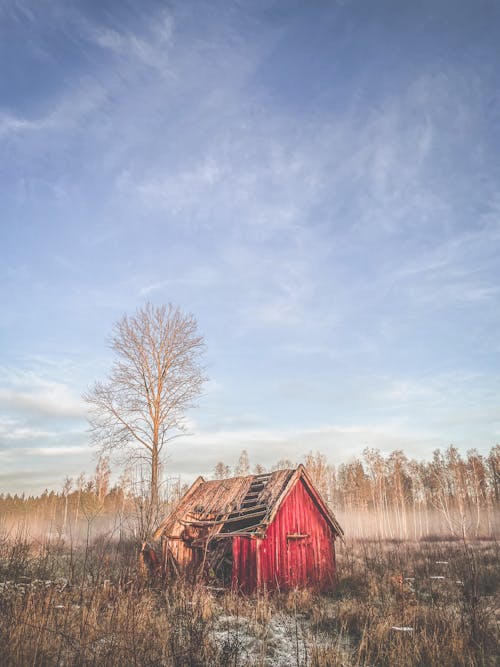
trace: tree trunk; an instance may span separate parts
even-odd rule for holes
[[[150,495],[150,506],[148,531],[152,531],[154,522],[157,518],[158,508],[158,486],[159,482],[158,478],[159,468],[159,455],[157,443],[154,443],[151,455],[151,472]]]

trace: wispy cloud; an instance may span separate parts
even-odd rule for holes
[[[155,292],[164,291],[173,286],[186,286],[196,288],[201,288],[212,287],[218,282],[219,278],[217,270],[213,267],[207,266],[195,267],[186,275],[168,279],[161,280],[145,285],[139,289],[140,296],[147,296]]]
[[[93,42],[102,48],[108,50],[121,59],[128,63],[140,63],[156,70],[163,74],[172,73],[169,67],[169,52],[173,44],[174,28],[174,21],[172,15],[163,9],[141,32],[130,30],[121,32],[116,29],[95,27],[87,23],[87,34]]]
[[[15,413],[21,413],[46,417],[62,417],[76,419],[83,419],[85,411],[83,402],[67,384],[42,377],[33,372],[8,369],[3,368],[1,372],[2,381],[5,388],[0,390],[0,408],[7,409]]]
[[[376,447],[387,453],[397,448],[404,448],[409,455],[421,456],[424,451],[429,457],[434,448],[443,444],[435,434],[414,432],[410,433],[401,427],[384,424],[330,425],[302,429],[272,428],[262,429],[242,428],[234,430],[219,430],[209,433],[201,433],[182,440],[182,447],[174,444],[170,451],[170,465],[187,477],[203,471],[209,475],[218,461],[235,464],[241,451],[247,450],[252,464],[260,463],[267,466],[272,466],[280,460],[289,460],[293,463],[299,463],[309,451],[320,451],[338,463],[360,455],[364,447]],[[204,468],[200,469],[200,461],[196,460],[195,452],[203,451]]]
[[[106,88],[95,80],[83,77],[80,81],[76,82],[69,91],[65,91],[61,96],[53,101],[52,107],[37,118],[28,118],[4,113],[0,115],[0,139],[16,134],[23,136],[27,133],[41,133],[46,132],[59,134],[80,127],[83,120],[91,115],[102,106],[108,95]]]
[[[89,445],[68,445],[66,446],[62,445],[60,446],[34,447],[26,451],[32,456],[45,456],[49,457],[66,455],[78,455],[82,453],[89,453]]]
[[[57,431],[45,429],[38,427],[27,426],[13,420],[0,420],[0,438],[1,444],[11,443],[33,441],[54,437],[57,435]]]

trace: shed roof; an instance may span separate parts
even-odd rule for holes
[[[333,514],[314,486],[303,465],[295,469],[286,469],[255,475],[218,480],[206,481],[201,477],[196,480],[181,500],[177,508],[160,524],[153,537],[158,540],[162,535],[171,535],[178,526],[208,527],[212,537],[221,537],[239,534],[251,534],[262,533],[273,520],[285,497],[299,479],[303,480],[318,509],[324,516],[336,534],[342,535],[343,531]]]

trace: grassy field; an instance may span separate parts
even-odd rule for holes
[[[138,567],[137,548],[133,543],[100,537],[76,548],[62,542],[36,541],[21,533],[0,538],[0,657],[4,667],[31,665],[176,665],[180,666],[309,665],[319,667],[346,665],[383,666],[455,666],[496,665],[498,653],[500,560],[499,545],[492,541],[464,542],[354,542],[338,546],[338,584],[335,594],[322,597],[306,591],[248,597],[174,583],[163,587],[147,579]]]

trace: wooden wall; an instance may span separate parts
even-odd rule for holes
[[[282,504],[273,522],[268,528],[264,538],[237,537],[233,539],[233,588],[252,593],[257,588],[287,590],[296,587],[309,587],[324,591],[333,589],[335,570],[335,535],[330,525],[319,510],[314,499],[300,478]]]

